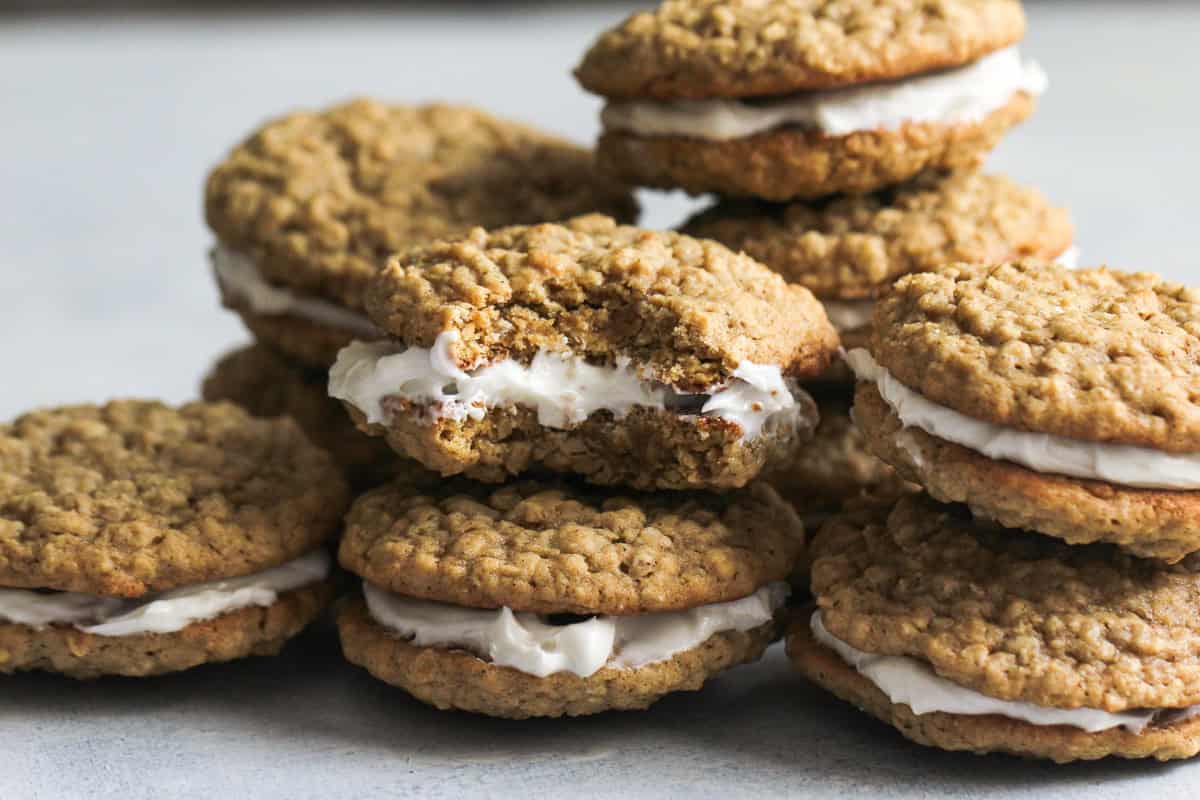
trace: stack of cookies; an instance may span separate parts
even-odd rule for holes
[[[1005,132],[1028,116],[1047,81],[1039,66],[1022,58],[1016,47],[1024,33],[1024,14],[1017,0],[856,1],[704,0],[662,3],[655,11],[636,14],[597,40],[575,73],[584,87],[607,98],[598,153],[600,164],[616,176],[642,185],[720,195],[716,202],[684,224],[684,231],[750,254],[788,279],[809,288],[822,300],[846,347],[859,345],[866,337],[873,303],[897,277],[953,261],[992,263],[1029,257],[1053,260],[1071,249],[1072,229],[1067,215],[1034,190],[975,170]],[[821,405],[822,426],[813,445],[772,479],[800,508],[818,513],[861,491],[890,492],[902,486],[891,470],[869,454],[848,416],[850,374],[838,363],[810,389]]]
[[[1000,751],[1063,761],[1107,756],[1181,758],[1200,753],[1200,462],[1200,294],[1152,275],[1093,269],[1073,271],[1039,261],[996,265],[949,265],[903,278],[877,306],[868,346],[848,352],[856,377],[855,417],[874,453],[928,493],[838,516],[821,531],[812,548],[812,588],[817,606],[797,619],[789,638],[789,652],[809,678],[924,744],[955,750]]]
[[[597,210],[631,222],[639,211],[628,187],[595,171],[589,151],[523,125],[501,120],[469,107],[443,105],[401,106],[361,99],[320,111],[295,113],[266,123],[239,145],[211,173],[205,191],[206,217],[218,240],[210,255],[223,303],[240,316],[257,341],[218,362],[203,386],[205,399],[234,401],[258,416],[292,415],[311,438],[334,454],[355,487],[377,484],[399,465],[386,448],[358,433],[340,408],[325,392],[329,369],[340,349],[354,340],[373,340],[383,335],[362,311],[364,286],[388,256],[407,247],[482,225],[494,226],[555,220]]]
[[[817,410],[795,381],[822,373],[836,354],[837,336],[813,294],[717,243],[619,225],[609,217],[593,214],[560,223],[474,231],[397,254],[368,282],[364,308],[382,338],[352,343],[341,351],[330,373],[329,394],[343,401],[359,427],[448,480],[422,489],[398,480],[360,496],[347,518],[340,554],[343,566],[363,578],[363,597],[348,604],[338,622],[348,659],[429,704],[504,717],[556,716],[645,707],[669,692],[698,688],[711,675],[759,656],[771,641],[804,540],[804,528],[792,507],[755,477],[792,457],[813,431]]]

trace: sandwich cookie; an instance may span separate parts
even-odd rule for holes
[[[1177,561],[1200,546],[1200,293],[1147,273],[1131,274],[1105,269],[1069,270],[1037,261],[991,266],[957,264],[902,278],[876,308],[869,349],[850,350],[847,358],[859,379],[853,415],[877,455],[942,502],[964,502],[978,515],[1008,527],[1035,530],[1075,543],[1110,542],[1140,556]]]
[[[320,111],[296,113],[267,123],[234,150],[209,176],[205,192],[206,217],[218,240],[212,251],[212,261],[224,304],[238,313],[258,340],[312,366],[328,368],[339,349],[353,339],[369,339],[379,334],[361,308],[364,285],[389,255],[410,246],[468,230],[472,225],[496,226],[557,220],[597,210],[633,222],[638,209],[628,188],[596,173],[591,152],[526,126],[500,120],[472,107],[440,105],[398,106],[361,99]]]
[[[494,483],[537,469],[582,475],[590,482],[646,488],[726,488],[743,486],[764,469],[785,459],[809,436],[816,421],[815,404],[793,381],[821,373],[836,354],[837,336],[816,299],[804,287],[790,286],[761,264],[718,245],[669,232],[646,232],[595,214],[564,223],[474,232],[393,258],[370,284],[366,304],[373,320],[390,338],[377,342],[356,342],[341,352],[330,374],[329,395],[343,400],[360,426],[431,469]]]
[[[1027,117],[1048,82],[1040,67],[1020,55],[1015,45],[1024,35],[1024,16],[1018,0],[940,0],[918,3],[907,0],[702,0],[698,2],[668,0],[653,11],[638,13],[598,38],[575,73],[583,87],[607,99],[597,154],[600,165],[621,178],[645,186],[758,197],[776,201],[841,193],[866,193],[907,180],[924,171],[968,168],[978,165],[1006,131]]]
[[[1062,762],[1111,756],[1165,760],[1195,756],[1200,747],[1200,578],[1194,558],[1176,565],[1132,557],[1109,545],[1070,546],[1040,535],[1007,531],[971,519],[962,507],[941,506],[924,496],[909,496],[872,521],[839,517],[822,528],[812,545],[812,588],[817,605],[796,616],[788,637],[788,656],[809,679],[895,728],[914,742],[950,750],[1007,753]]]
[[[518,482],[499,488],[449,481],[439,492],[424,494],[394,483],[359,497],[349,513],[340,550],[340,563],[364,579],[364,597],[343,607],[338,622],[345,656],[381,679],[436,707],[510,718],[571,715],[644,708],[671,692],[697,690],[709,678],[740,663],[756,660],[777,634],[776,618],[788,595],[786,579],[804,547],[804,528],[792,509],[764,484],[722,495],[698,493],[637,494],[558,483]]]
[[[327,395],[328,372],[324,370],[290,363],[264,345],[253,345],[228,353],[215,364],[203,382],[202,395],[206,401],[227,401],[237,404],[256,417],[291,417],[311,441],[328,452],[342,468],[351,487],[368,488],[403,475],[418,481],[422,476],[436,478],[411,460],[401,459],[384,443],[359,431],[348,417],[341,403]]]
[[[308,441],[290,420],[256,420],[234,405],[194,403],[174,409],[155,402],[127,400],[100,406],[76,406],[32,412],[0,428],[0,673],[40,669],[83,679],[107,675],[144,676],[254,655],[272,655],[317,616],[328,601],[330,559],[321,546],[336,529],[347,500],[346,486],[331,459]]]

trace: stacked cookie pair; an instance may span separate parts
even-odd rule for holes
[[[369,281],[365,309],[386,338],[346,346],[330,371],[330,394],[343,401],[361,429],[447,479],[423,490],[398,481],[361,496],[348,516],[341,547],[341,564],[363,578],[363,597],[348,604],[339,620],[344,651],[351,661],[433,705],[507,717],[574,715],[645,707],[669,692],[698,688],[709,676],[759,656],[771,641],[804,540],[804,528],[791,506],[755,478],[802,447],[815,425],[815,407],[795,381],[824,371],[836,351],[836,335],[812,294],[716,243],[621,225],[593,214],[557,224],[478,230],[398,254]]]
[[[876,454],[928,493],[838,516],[821,531],[812,548],[812,588],[817,607],[797,619],[789,637],[789,653],[809,678],[924,744],[955,750],[999,751],[1064,761],[1108,756],[1182,758],[1200,753],[1200,584],[1197,450],[1200,446],[1200,294],[1152,275],[1019,262],[1000,265],[950,265],[902,279],[877,307],[868,345],[847,355],[858,377],[854,416]]]
[[[1071,248],[1072,229],[1065,211],[1053,207],[1036,191],[975,170],[1005,132],[1030,114],[1047,78],[1016,49],[1024,33],[1024,13],[1016,0],[810,2],[707,0],[700,2],[664,2],[654,11],[636,14],[597,40],[576,72],[584,87],[607,98],[598,155],[601,166],[639,185],[720,195],[715,203],[686,222],[682,230],[746,253],[819,296],[847,348],[861,344],[867,336],[872,304],[897,277],[949,262],[993,263],[1027,257],[1053,260]],[[870,455],[849,418],[851,375],[838,363],[810,388],[821,405],[822,424],[815,443],[773,479],[802,509],[820,512],[861,491],[894,491],[901,485],[890,469]]]
[[[338,467],[288,419],[258,420],[233,405],[196,403],[173,409],[156,402],[129,400],[35,411],[0,427],[0,673],[40,669],[83,679],[107,675],[146,676],[255,655],[272,655],[321,613],[332,596],[331,560],[323,544],[336,530],[349,498]]]

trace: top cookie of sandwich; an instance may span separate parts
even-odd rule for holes
[[[97,407],[86,405],[36,411],[0,427],[0,587],[58,590],[128,597],[257,572],[298,557],[314,549],[335,530],[348,497],[343,479],[328,455],[311,444],[290,419],[257,420],[232,404],[191,403],[176,409],[151,401],[124,400]]]
[[[440,333],[456,333],[447,354],[464,371],[507,357],[527,362],[540,350],[563,352],[610,364],[627,356],[645,377],[682,389],[700,391],[726,382],[742,362],[781,366],[785,374],[801,377],[820,373],[835,353],[838,339],[820,304],[806,288],[788,284],[760,263],[717,244],[678,234],[618,225],[610,218],[592,214],[559,224],[504,228],[490,233],[478,228],[464,238],[447,240],[394,257],[368,288],[367,307],[374,322],[410,346],[432,347]]]
[[[224,245],[250,256],[267,280],[305,293],[323,296],[354,309],[360,308],[363,285],[389,255],[414,244],[465,231],[474,225],[496,226],[557,220],[596,210],[632,221],[638,210],[629,188],[597,173],[590,151],[526,126],[502,120],[470,107],[445,105],[399,106],[359,99],[321,111],[295,113],[267,123],[234,150],[209,176],[205,193],[206,219]]]
[[[1189,706],[1200,702],[1200,580],[1195,557],[1177,566],[1139,559],[1105,545],[1070,546],[1043,536],[994,528],[973,521],[963,506],[940,506],[926,497],[911,496],[901,499],[890,513],[871,518],[836,517],[817,534],[811,547],[812,585],[828,632],[859,650],[886,655],[910,656],[928,661],[939,675],[996,698],[1063,708],[1091,707],[1111,711]]]
[[[876,360],[906,386],[932,401],[972,417],[1012,428],[1093,441],[1136,445],[1174,453],[1200,452],[1200,292],[1147,273],[1127,273],[1106,269],[1071,270],[1042,262],[1028,261],[994,266],[955,264],[901,278],[876,307],[870,349]]]
[[[631,614],[678,610],[746,597],[765,584],[787,578],[804,546],[804,527],[790,506],[765,484],[723,494],[668,492],[648,494],[554,482],[523,481],[496,488],[456,480],[427,493],[398,482],[372,491],[356,500],[347,518],[340,550],[341,564],[380,588],[407,596],[479,608],[507,607],[530,613]]]
[[[655,10],[637,13],[597,39],[575,74],[585,89],[607,97],[652,99],[746,97],[817,90],[898,78],[937,69],[962,65],[1019,41],[1024,33],[1024,13],[1016,0],[701,0],[667,0]]]
[[[929,173],[899,187],[865,195],[836,196],[827,200],[779,205],[742,200],[723,200],[689,220],[683,229],[687,234],[714,239],[762,261],[790,281],[804,284],[821,298],[853,299],[874,296],[899,275],[930,270],[947,262],[996,263],[1029,257],[1052,261],[1070,247],[1074,233],[1067,210],[1052,206],[1038,190],[1016,184],[1004,176],[966,172],[946,176]]]

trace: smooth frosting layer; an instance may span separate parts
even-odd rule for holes
[[[1039,96],[1049,86],[1045,73],[1034,61],[1023,60],[1015,46],[991,54],[971,64],[958,68],[893,82],[750,101],[734,99],[692,100],[610,103],[601,114],[605,130],[628,131],[641,136],[680,136],[716,141],[743,138],[785,126],[795,126],[839,137],[859,131],[896,129],[909,122],[931,122],[953,124],[977,122],[1008,103],[1019,91]]]
[[[1181,490],[1200,490],[1200,455],[1177,455],[1137,446],[1087,441],[1043,433],[1020,431],[970,417],[930,401],[907,387],[876,362],[868,351],[858,347],[844,356],[859,380],[874,383],[885,401],[905,426],[918,428],[933,436],[955,443],[995,460],[1007,460],[1040,472],[1101,481],[1130,487]]]
[[[764,428],[778,424],[811,425],[816,421],[803,419],[809,404],[796,401],[801,390],[789,384],[778,367],[743,363],[733,373],[734,381],[706,395],[679,395],[666,386],[642,379],[625,359],[611,367],[595,366],[569,354],[540,351],[528,366],[508,359],[465,373],[449,358],[449,349],[458,338],[456,330],[440,333],[432,348],[404,347],[393,342],[353,343],[342,350],[330,373],[329,395],[358,407],[370,423],[386,423],[382,399],[397,396],[427,407],[432,419],[482,419],[488,408],[516,405],[537,409],[539,425],[562,430],[581,423],[598,410],[609,411],[619,419],[638,406],[720,417],[738,424],[747,438],[757,437]]]
[[[770,622],[791,591],[785,582],[770,583],[743,599],[707,605],[685,611],[652,613],[626,617],[598,616],[570,624],[554,625],[533,614],[517,613],[506,607],[495,610],[473,609],[409,598],[390,593],[364,582],[364,596],[373,620],[419,647],[449,647],[465,649],[499,666],[505,666],[539,677],[567,671],[586,678],[604,667],[631,669],[665,660],[697,646],[715,634],[728,631],[747,631]]]
[[[1066,725],[1093,733],[1119,727],[1136,734],[1155,722],[1168,723],[1177,722],[1200,714],[1200,705],[1184,709],[1148,709],[1115,713],[1091,708],[1063,709],[1039,706],[1031,703],[997,699],[958,685],[936,674],[930,665],[910,657],[877,655],[858,650],[829,633],[823,624],[820,610],[811,616],[810,626],[815,640],[835,651],[839,656],[882,691],[892,703],[907,705],[917,715],[935,712],[970,716],[994,714],[1036,725]]]
[[[39,629],[51,625],[71,625],[83,632],[103,636],[119,636],[176,632],[193,623],[214,618],[239,609],[253,606],[266,607],[276,602],[279,594],[324,580],[330,572],[331,559],[323,549],[268,570],[245,576],[184,587],[135,600],[61,592],[41,592],[18,589],[0,589],[0,620]]]
[[[210,257],[218,280],[224,291],[254,313],[265,315],[293,315],[317,324],[342,329],[352,334],[369,338],[378,338],[383,334],[366,316],[325,300],[301,296],[288,289],[272,285],[265,280],[252,259],[219,243],[211,249]]]

